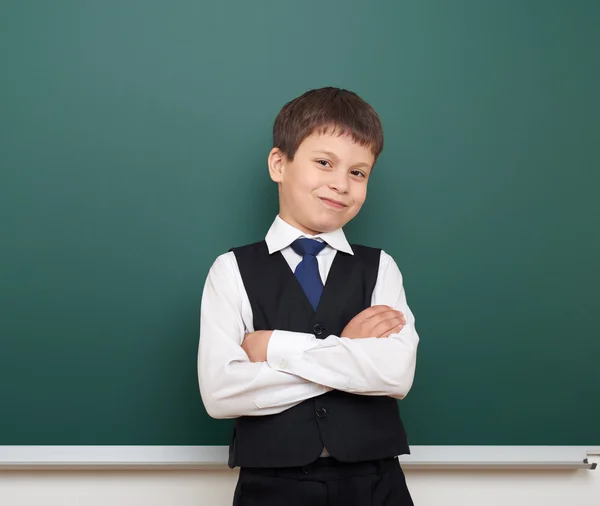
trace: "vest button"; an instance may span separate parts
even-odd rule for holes
[[[313,328],[313,334],[314,332],[315,336],[319,336],[322,335],[325,330],[325,328],[323,325],[319,324],[315,324]]]
[[[316,413],[319,418],[325,418],[327,415],[327,410],[324,408],[321,407],[316,410]]]

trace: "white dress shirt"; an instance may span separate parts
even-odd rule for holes
[[[331,335],[324,339],[317,339],[313,334],[285,331],[274,328],[267,349],[267,362],[252,363],[241,346],[246,333],[254,332],[252,309],[242,280],[234,253],[229,252],[218,257],[209,271],[202,296],[200,316],[200,333],[198,357],[198,371],[201,396],[207,413],[213,418],[229,418],[275,414],[334,389],[362,395],[385,395],[400,399],[406,396],[413,383],[419,337],[415,329],[415,319],[407,304],[401,273],[391,256],[382,251],[377,279],[372,296],[372,305],[387,305],[402,312],[407,322],[401,331],[386,338],[350,338]],[[342,230],[310,236],[288,224],[277,216],[265,239],[270,254],[282,254],[293,271],[303,258],[291,249],[291,242],[303,236],[323,241],[328,244],[317,256],[319,271],[324,285],[337,251],[354,254]]]

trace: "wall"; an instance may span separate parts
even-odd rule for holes
[[[182,506],[230,506],[237,475],[235,471],[8,471],[0,471],[0,506],[132,506],[136,505],[153,506],[171,505]],[[407,470],[407,480],[417,506],[459,505],[464,506],[536,506],[564,506],[568,504],[600,504],[600,470],[591,471],[586,470],[570,471],[439,471]],[[600,462],[600,455],[589,460]]]

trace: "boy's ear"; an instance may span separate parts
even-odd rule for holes
[[[273,181],[280,184],[283,180],[283,176],[285,167],[285,162],[286,158],[282,151],[278,148],[273,148],[269,154],[268,159],[268,164],[270,176]]]

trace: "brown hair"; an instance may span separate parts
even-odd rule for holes
[[[366,102],[353,92],[338,88],[327,87],[308,91],[286,104],[276,117],[273,129],[273,147],[279,148],[288,159],[292,160],[298,148],[304,139],[314,133],[336,132],[340,135],[349,135],[354,141],[370,149],[376,160],[383,148],[383,131],[380,119],[375,110]]]

